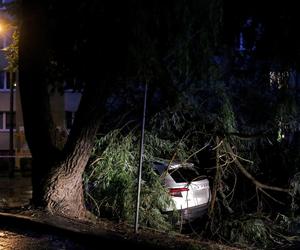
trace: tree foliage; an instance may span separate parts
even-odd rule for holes
[[[85,175],[86,190],[88,202],[97,216],[107,216],[133,223],[135,214],[137,179],[137,169],[139,157],[138,138],[135,131],[129,133],[124,135],[122,130],[115,130],[97,140],[94,153],[92,157],[92,162]],[[159,156],[157,153],[160,149],[164,151],[173,149],[174,145],[170,143],[146,135],[147,145],[145,152],[145,162],[143,166],[142,185],[140,212],[140,224],[161,229],[169,229],[171,225],[168,223],[167,216],[162,214],[163,209],[173,204],[167,190],[163,185],[162,179],[153,171],[153,156]],[[150,142],[156,139],[152,145]],[[160,140],[160,144],[155,143]]]
[[[257,212],[276,212],[291,207],[294,215],[298,213],[298,191],[299,108],[298,81],[290,82],[293,71],[297,69],[299,49],[296,42],[293,22],[299,18],[289,6],[281,9],[276,3],[265,16],[266,9],[258,10],[253,2],[247,1],[247,9],[239,5],[240,12],[234,15],[232,6],[220,0],[208,1],[156,1],[144,2],[133,0],[116,4],[116,1],[77,1],[73,5],[64,6],[58,1],[35,2],[38,11],[34,12],[30,1],[24,1],[27,16],[25,28],[21,33],[21,94],[24,106],[24,119],[29,145],[38,164],[46,164],[46,170],[38,171],[37,179],[46,179],[58,169],[67,169],[70,176],[76,172],[76,163],[71,163],[74,173],[62,165],[83,152],[85,157],[77,180],[81,178],[85,165],[94,145],[94,137],[99,130],[102,135],[97,138],[91,165],[85,175],[85,186],[89,202],[94,212],[101,216],[104,210],[121,219],[132,221],[138,146],[137,123],[140,114],[141,92],[146,81],[150,85],[145,157],[147,161],[142,194],[142,220],[145,225],[167,226],[159,210],[168,202],[164,188],[154,174],[148,163],[155,157],[195,162],[208,171],[212,192],[212,198],[207,229],[211,236],[219,239],[228,233],[219,232],[219,224],[235,227],[238,223],[227,223],[225,216]],[[69,137],[63,148],[55,148],[51,135],[54,127],[47,103],[49,84],[60,88],[65,82],[83,90],[83,97]],[[260,220],[251,220],[245,234],[249,239],[253,229],[260,228],[262,233],[259,242],[270,236]],[[236,48],[241,34],[248,39],[244,50]],[[33,43],[27,41],[30,25],[32,25]],[[28,94],[32,95],[43,105],[37,105]],[[37,22],[31,23],[32,10]],[[35,52],[34,57],[30,59],[30,52]],[[285,31],[286,24],[291,28]]]

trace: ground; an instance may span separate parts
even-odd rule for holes
[[[0,226],[6,221],[9,225],[14,224],[19,227],[20,223],[33,227],[37,227],[39,233],[41,227],[51,232],[63,231],[63,234],[71,233],[80,235],[80,237],[95,238],[103,240],[108,243],[113,242],[118,242],[130,246],[144,245],[143,250],[147,249],[204,249],[234,250],[238,249],[224,245],[192,238],[187,235],[171,232],[164,232],[144,227],[140,228],[138,234],[135,234],[133,225],[122,223],[118,223],[105,219],[100,219],[89,221],[85,221],[73,220],[49,214],[39,210],[33,209],[28,204],[31,197],[31,177],[18,174],[13,178],[8,178],[6,174],[0,175]]]
[[[188,236],[172,232],[164,232],[144,227],[140,228],[137,234],[134,231],[134,227],[125,223],[118,223],[103,219],[99,219],[91,221],[85,221],[73,220],[66,218],[52,215],[39,210],[34,210],[29,207],[9,209],[1,210],[6,213],[0,213],[1,221],[5,218],[16,224],[21,221],[29,224],[35,227],[47,227],[47,230],[62,231],[60,230],[75,234],[80,234],[81,237],[102,239],[105,242],[119,243],[130,247],[134,247],[146,249],[208,249],[231,250],[237,250],[238,248],[231,247],[211,242],[193,239]]]

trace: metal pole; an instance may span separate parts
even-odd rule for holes
[[[146,111],[147,95],[147,87],[148,89],[147,83],[145,84],[144,97],[143,115],[142,120],[141,136],[140,145],[140,156],[138,172],[138,179],[137,196],[136,205],[135,224],[135,233],[139,232],[138,231],[139,221],[139,214],[140,200],[141,182],[142,166],[143,162],[144,146],[144,138],[145,120]]]
[[[13,124],[14,120],[14,109],[13,111],[14,105],[14,86],[13,77],[13,73],[10,69],[9,73],[10,77],[9,81],[10,79],[10,119],[9,124],[10,122],[9,135],[9,152],[10,156],[13,156],[14,152],[14,130]],[[14,157],[11,157],[10,160],[10,167],[9,176],[12,177],[14,176],[14,170],[15,164]]]

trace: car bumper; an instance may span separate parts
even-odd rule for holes
[[[167,212],[172,218],[173,216],[173,221],[174,219],[178,222],[176,224],[178,223],[183,224],[191,222],[197,219],[202,217],[203,215],[207,213],[208,209],[208,204],[204,204],[202,205],[196,206],[183,209],[179,210],[177,210],[178,214],[176,215],[174,215],[174,211],[171,211]],[[177,218],[176,220],[174,217],[174,216]]]
[[[196,219],[201,217],[205,214],[207,213],[208,209],[208,204],[204,204],[199,206],[191,207],[185,209],[179,210],[182,222],[184,223],[186,222],[190,222]]]

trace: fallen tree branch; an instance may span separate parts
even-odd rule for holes
[[[223,141],[223,140],[218,139],[216,142],[217,145],[213,148],[212,149],[212,150],[216,150],[217,149],[222,145]]]
[[[226,149],[231,156],[233,158],[236,165],[239,169],[246,177],[252,181],[255,186],[259,189],[266,189],[281,192],[289,193],[291,191],[288,189],[282,188],[274,186],[270,186],[262,183],[254,178],[244,167],[239,161],[234,153],[232,149],[228,143],[224,143]]]
[[[217,192],[219,188],[221,176],[220,156],[219,147],[222,143],[223,142],[219,140],[219,137],[216,137],[216,142],[217,146],[215,147],[216,151],[216,172],[215,174],[213,188],[211,194],[211,199],[209,211],[209,217],[211,218],[213,213],[215,204],[217,199]]]
[[[255,163],[253,161],[249,160],[237,155],[238,154],[233,153],[233,151],[232,152],[234,155],[235,158],[233,160],[234,162],[236,158],[240,159],[240,160],[250,163],[251,164]]]
[[[258,131],[257,132],[251,133],[247,133],[231,132],[225,133],[225,135],[230,136],[234,136],[240,138],[238,139],[250,140],[258,138],[260,138],[264,137],[268,135],[272,135],[272,133],[269,133],[270,129],[266,130]]]
[[[286,204],[278,200],[269,194],[264,190],[260,188],[259,190],[268,197],[274,201],[282,205],[284,205]]]
[[[203,147],[196,151],[194,153],[187,157],[188,158],[184,161],[186,162],[195,155],[204,150],[205,148],[209,146],[212,140],[212,137],[209,141],[209,142],[206,143]]]

